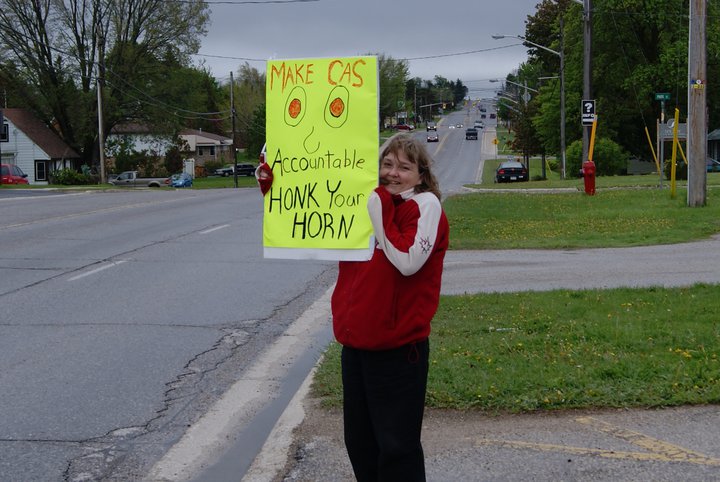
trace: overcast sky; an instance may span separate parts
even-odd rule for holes
[[[241,0],[217,1],[209,0],[211,15],[208,35],[204,39],[196,62],[203,63],[220,80],[224,81],[246,61],[261,72],[265,72],[265,61],[271,59],[356,56],[371,53],[382,53],[395,59],[407,59],[411,75],[428,81],[439,75],[453,81],[459,79],[468,87],[472,98],[492,96],[492,90],[500,84],[489,84],[488,79],[503,78],[527,59],[527,50],[516,38],[493,40],[491,34],[524,35],[527,16],[534,14],[539,0],[311,0],[293,3],[265,3],[261,0],[246,4]]]

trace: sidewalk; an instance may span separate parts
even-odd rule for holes
[[[720,481],[720,406],[701,406],[654,410],[628,410],[570,411],[494,416],[481,413],[444,410],[427,410],[422,434],[428,480],[441,482],[462,481],[649,481]],[[454,251],[446,255],[442,294],[456,294],[498,291],[603,288],[622,286],[686,286],[697,282],[720,283],[720,235],[709,240],[678,245],[581,250],[528,250]],[[343,442],[341,410],[322,409],[307,393],[312,373],[277,425],[244,481],[331,481],[354,480]]]

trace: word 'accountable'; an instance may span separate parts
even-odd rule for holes
[[[333,153],[328,150],[325,154],[315,157],[304,156],[300,157],[284,157],[278,148],[271,167],[274,172],[280,172],[281,176],[286,174],[310,171],[331,170],[364,169],[365,159],[357,157],[357,152],[354,148],[351,153],[345,148],[343,155],[339,156]]]

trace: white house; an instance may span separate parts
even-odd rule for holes
[[[199,166],[203,166],[207,161],[220,161],[228,163],[233,161],[233,142],[231,138],[199,130],[189,129],[183,129],[178,136],[185,142],[191,155]],[[158,156],[164,156],[168,148],[174,143],[171,135],[165,135],[155,132],[145,125],[131,123],[116,126],[111,131],[105,146],[113,146],[124,140],[128,142],[134,151],[147,151]],[[113,158],[116,154],[113,148],[106,148],[107,157]]]
[[[80,156],[52,130],[27,109],[14,108],[0,109],[0,158],[4,164],[15,164],[28,176],[29,184],[42,185],[48,183],[48,176],[51,171],[66,168],[79,168]]]

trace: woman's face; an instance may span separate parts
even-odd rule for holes
[[[404,152],[390,152],[381,160],[379,176],[381,182],[391,194],[398,194],[415,187],[421,183],[421,179],[418,166],[417,164],[410,161],[407,157]]]

